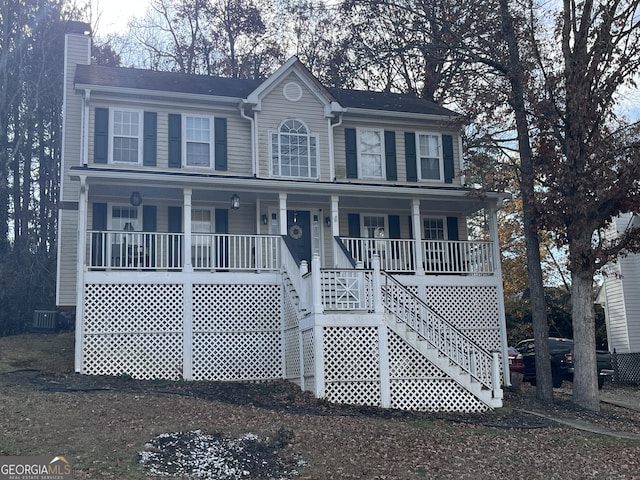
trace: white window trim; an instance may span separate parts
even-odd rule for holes
[[[215,143],[214,116],[195,114],[182,114],[181,125],[181,148],[183,153],[182,156],[182,168],[188,168],[210,170],[215,169],[215,163],[214,159],[215,153]],[[188,165],[187,148],[187,117],[198,118],[205,118],[209,119],[210,140],[209,141],[209,166]]]
[[[443,155],[442,134],[437,132],[429,131],[416,132],[415,142],[416,140],[416,158],[418,177],[418,181],[423,182],[437,182],[444,183],[444,166]],[[439,176],[440,174],[440,179],[428,179],[422,178],[422,168],[420,146],[420,136],[423,135],[436,136],[438,139]],[[437,217],[428,217],[432,219]]]
[[[444,238],[442,241],[449,241],[448,228],[447,217],[438,215],[426,215],[421,217],[421,238],[424,240],[429,240],[425,238],[424,225],[424,221],[428,219],[433,220],[442,220],[443,224],[443,232]]]
[[[356,130],[357,134],[356,140],[357,148],[357,154],[358,178],[365,179],[369,179],[386,180],[386,166],[385,155],[386,149],[385,142],[384,129],[370,128],[359,128]],[[380,133],[381,143],[381,176],[366,176],[363,174],[362,167],[363,163],[362,161],[361,142],[360,140],[362,131],[372,131]]]
[[[142,165],[143,161],[143,145],[144,123],[144,115],[143,110],[128,108],[109,107],[108,136],[108,161],[110,164],[127,165]],[[138,115],[138,121],[139,129],[137,138],[138,140],[138,162],[132,162],[114,161],[113,157],[114,149],[114,142],[115,130],[114,126],[115,116],[115,111],[135,113]],[[134,137],[126,137],[130,139]]]
[[[360,215],[360,228],[361,236],[363,236],[367,229],[365,225],[365,220],[364,222],[365,217],[382,217],[384,222],[383,228],[384,230],[384,237],[362,237],[364,238],[389,238],[389,234],[388,227],[389,223],[387,214],[368,213],[364,213]]]
[[[300,119],[296,118],[288,118],[281,122],[277,130],[268,130],[269,158],[269,176],[273,178],[309,179],[319,179],[320,173],[319,159],[320,155],[320,147],[319,136],[316,134],[312,134],[310,129],[306,123]],[[274,134],[278,136],[278,147],[280,144],[280,138],[282,125],[288,120],[295,120],[303,124],[307,131],[307,138],[309,139],[314,138],[316,144],[315,148],[316,152],[315,159],[315,164],[316,176],[300,176],[282,175],[282,163],[280,160],[280,155],[278,155],[278,173],[274,175],[273,168],[273,159],[274,155],[273,148],[273,143],[272,139]],[[311,149],[309,143],[309,170],[311,170]]]

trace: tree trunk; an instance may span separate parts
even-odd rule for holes
[[[520,157],[521,177],[521,192],[523,203],[523,217],[529,286],[530,292],[536,359],[536,399],[548,403],[553,402],[553,395],[548,337],[548,329],[541,262],[539,239],[535,220],[536,216],[534,182],[534,171],[532,161],[532,152],[529,137],[529,128],[525,103],[524,87],[522,66],[519,55],[518,42],[507,0],[500,0],[500,10],[503,30],[509,53],[509,77],[512,93],[512,101],[516,122]]]
[[[593,272],[576,269],[572,273],[572,295],[571,299],[574,339],[573,361],[575,366],[573,386],[573,402],[583,408],[594,411],[599,411],[600,407],[599,393],[597,383],[597,365],[595,335],[595,317],[593,304],[594,300],[593,285]]]

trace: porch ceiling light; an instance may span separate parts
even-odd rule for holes
[[[238,195],[234,193],[231,198],[231,209],[236,210],[240,208],[240,200]]]
[[[130,201],[131,205],[136,207],[140,205],[141,205],[142,201],[141,193],[137,191],[133,191],[130,196]]]

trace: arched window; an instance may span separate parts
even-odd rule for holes
[[[310,134],[306,125],[298,120],[290,119],[283,122],[278,131],[271,134],[272,175],[281,177],[318,178],[317,165],[317,137]]]

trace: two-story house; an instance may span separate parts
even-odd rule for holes
[[[196,380],[263,380],[285,378],[330,401],[409,409],[475,411],[501,406],[502,386],[510,381],[500,358],[507,358],[496,214],[505,194],[474,195],[462,176],[461,120],[455,113],[432,102],[401,94],[326,88],[294,56],[264,82],[90,65],[91,38],[86,25],[71,23],[66,38],[63,160],[59,223],[58,307],[76,310],[76,370],[82,373]],[[467,218],[484,212],[490,231],[485,241],[468,239]]]

